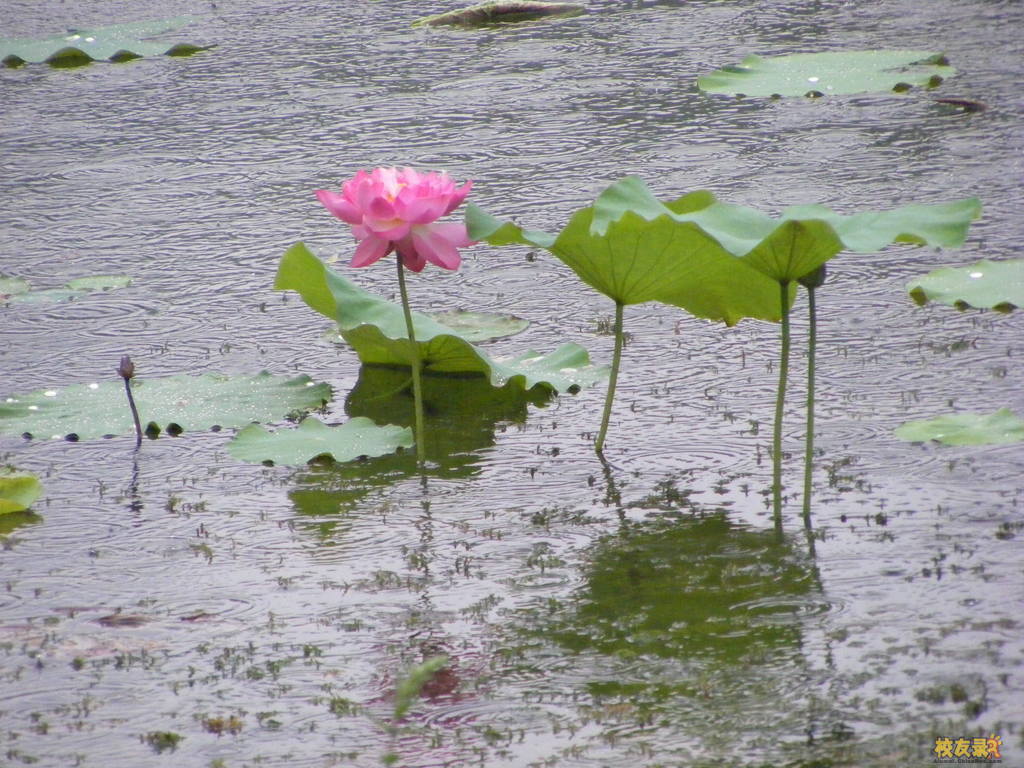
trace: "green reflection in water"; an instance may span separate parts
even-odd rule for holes
[[[576,596],[570,613],[556,619],[544,633],[572,651],[590,649],[624,658],[651,656],[709,661],[718,664],[748,663],[800,645],[801,631],[798,614],[804,612],[818,590],[813,565],[801,551],[779,541],[774,531],[744,528],[729,521],[723,513],[699,518],[660,517],[649,521],[623,523],[619,531],[596,542],[584,567],[586,584]]]

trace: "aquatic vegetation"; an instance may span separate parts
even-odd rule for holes
[[[173,434],[217,427],[241,427],[250,423],[281,420],[290,414],[318,408],[331,399],[331,388],[325,383],[316,384],[308,376],[282,377],[264,372],[248,376],[229,376],[212,373],[196,376],[178,376],[148,379],[132,378],[131,389],[148,434],[155,435],[163,431]],[[120,381],[103,381],[42,390],[6,397],[0,404],[0,434],[17,435],[47,439],[88,439],[133,433],[135,429],[132,413],[125,403],[124,383]]]
[[[29,281],[19,277],[7,276],[0,276],[0,301],[4,304],[27,303],[39,303],[71,301],[95,292],[103,292],[128,286],[132,282],[130,277],[122,275],[103,275],[78,278],[69,281],[59,288],[33,290]]]
[[[210,48],[186,43],[169,44],[148,39],[179,30],[194,20],[189,16],[180,16],[168,19],[120,24],[94,29],[73,30],[69,32],[41,39],[23,38],[0,39],[0,62],[9,67],[18,67],[28,63],[47,63],[54,67],[75,67],[101,60],[120,62],[154,55],[186,56]]]
[[[970,308],[995,310],[1005,312],[1024,306],[1024,260],[1014,260],[997,262],[982,260],[964,267],[949,267],[936,270],[910,282],[907,287],[909,294],[918,305],[924,305],[930,301],[950,305],[962,310]]]
[[[369,266],[393,251],[397,252],[397,275],[406,329],[406,348],[411,369],[416,409],[415,430],[418,460],[424,461],[424,427],[421,376],[422,365],[407,293],[404,270],[421,271],[428,262],[449,270],[457,270],[462,260],[457,249],[471,244],[464,223],[437,223],[437,219],[452,212],[462,203],[472,187],[470,180],[458,188],[447,174],[433,172],[422,174],[412,168],[375,168],[370,174],[362,170],[343,184],[340,194],[320,189],[316,194],[321,203],[336,217],[349,224],[358,243],[352,262],[353,267]]]
[[[304,419],[297,428],[269,431],[255,423],[241,430],[228,445],[228,452],[236,458],[250,462],[283,465],[302,465],[322,456],[328,456],[335,461],[344,462],[361,457],[373,457],[395,452],[398,448],[411,448],[414,441],[411,429],[391,425],[378,426],[368,418],[357,417],[337,427],[330,427],[311,416]]]
[[[907,422],[896,429],[894,433],[899,439],[912,442],[936,441],[948,445],[976,445],[1010,443],[1024,441],[1024,420],[1006,407],[990,414],[966,413],[939,416],[934,418]]]
[[[934,88],[957,72],[941,53],[919,50],[868,50],[796,54],[774,57],[747,56],[739,65],[729,66],[698,78],[698,87],[705,92],[755,97],[807,96],[812,97],[882,91],[905,91],[914,86]]]
[[[430,16],[414,22],[413,26],[453,26],[465,28],[473,28],[500,24],[517,23],[542,19],[566,18],[583,14],[586,10],[582,5],[558,2],[538,2],[531,0],[490,0],[463,9]]]
[[[42,485],[37,476],[31,473],[20,471],[10,467],[0,467],[0,515],[28,510],[35,501],[41,496],[43,489]]]

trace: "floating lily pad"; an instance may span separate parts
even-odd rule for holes
[[[99,292],[127,287],[132,282],[130,277],[122,275],[103,275],[78,278],[69,281],[62,287],[37,290],[32,290],[29,282],[21,278],[8,277],[0,278],[0,300],[4,300],[8,303],[52,303],[77,299],[94,292]]]
[[[280,465],[302,465],[320,456],[329,456],[339,462],[346,462],[363,456],[374,457],[392,453],[401,448],[410,448],[414,443],[412,429],[392,425],[378,426],[368,418],[357,417],[339,426],[328,426],[313,417],[307,417],[297,428],[269,431],[254,423],[239,432],[228,445],[228,452],[236,458],[254,463],[269,462]]]
[[[576,4],[522,1],[509,1],[493,0],[458,10],[427,17],[414,22],[413,26],[453,26],[465,28],[474,28],[509,23],[515,23],[545,19],[564,18],[581,15],[585,12],[585,7]]]
[[[143,423],[150,423],[160,430],[202,430],[214,427],[239,427],[254,422],[277,421],[290,414],[320,407],[332,397],[328,384],[315,384],[307,375],[294,378],[280,377],[264,372],[254,376],[226,376],[212,373],[199,376],[179,376],[157,379],[132,379],[132,390]],[[0,398],[0,434],[21,434],[41,438],[63,438],[71,434],[83,439],[133,433],[134,425],[121,380],[56,388]]]
[[[456,332],[465,340],[475,343],[516,335],[529,328],[529,321],[512,315],[453,310],[448,312],[432,313],[426,315],[436,322]]]
[[[780,96],[818,96],[883,91],[902,91],[914,86],[934,87],[957,72],[940,53],[920,50],[870,50],[825,53],[801,54],[765,58],[754,55],[746,57],[739,66],[730,66],[698,78],[698,87],[705,92],[757,97]]]
[[[14,296],[20,295],[29,291],[31,286],[26,280],[16,277],[0,276],[0,301],[6,300]]]
[[[949,445],[973,445],[1010,443],[1024,441],[1024,420],[1008,409],[1004,408],[990,414],[967,413],[946,415],[930,419],[908,422],[897,428],[894,433],[900,439],[913,442],[937,441]]]
[[[167,19],[114,25],[90,30],[78,30],[46,38],[0,39],[0,59],[6,66],[17,67],[27,63],[45,62],[56,67],[82,66],[96,60],[125,61],[146,56],[160,55],[183,56],[207,49],[193,44],[157,42],[147,39],[180,29],[192,21],[192,17],[180,16]]]
[[[274,287],[280,290],[296,290],[311,308],[337,322],[342,336],[353,348],[363,364],[410,366],[412,361],[402,308],[363,290],[339,274],[329,269],[300,242],[284,253]],[[566,344],[549,354],[540,355],[532,351],[501,361],[473,345],[460,333],[420,313],[413,312],[414,328],[423,368],[427,373],[478,374],[488,377],[493,386],[502,387],[509,383],[527,390],[537,386],[558,392],[577,391],[602,379],[608,374],[605,368],[591,365],[586,350],[575,344]]]
[[[1024,306],[1024,260],[1017,260],[997,262],[983,260],[965,267],[945,268],[936,270],[908,284],[907,289],[914,301],[920,305],[933,301],[963,309],[970,308],[983,308],[1008,311]]]
[[[27,510],[31,505],[42,493],[42,486],[38,478],[33,474],[10,469],[0,468],[0,515]]]

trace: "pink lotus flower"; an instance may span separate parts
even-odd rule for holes
[[[351,266],[362,267],[372,264],[393,251],[397,251],[405,267],[419,273],[429,262],[445,269],[456,270],[462,261],[457,249],[471,245],[465,225],[460,223],[437,223],[437,219],[451,212],[461,204],[471,189],[471,180],[458,188],[445,172],[420,173],[410,168],[390,168],[375,168],[371,173],[361,170],[343,185],[340,193],[323,190],[316,191],[317,197],[330,213],[349,224],[358,243]]]

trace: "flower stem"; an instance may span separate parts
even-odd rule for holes
[[[815,402],[816,331],[816,289],[808,286],[809,318],[808,345],[808,361],[806,417],[805,455],[803,501],[803,520],[805,528],[809,530],[811,526],[811,502],[813,463]]]
[[[595,445],[595,449],[598,454],[602,454],[616,388],[623,344],[623,303],[617,301],[614,325],[615,341],[612,364],[600,430]]]
[[[142,429],[139,415],[131,389],[130,381],[134,376],[134,365],[129,356],[125,355],[121,359],[118,371],[124,382],[128,402],[133,418],[136,435],[136,450],[141,446],[142,438]]]
[[[404,266],[400,255],[396,254],[397,270],[399,286],[408,339],[410,346],[415,415],[415,439],[418,462],[423,463],[425,459],[425,443],[424,414],[421,379],[421,373],[422,363],[415,337],[412,316],[405,281]]]
[[[773,461],[773,515],[776,532],[781,534],[782,530],[782,425],[788,373],[790,348],[790,332],[788,298],[789,281],[782,281],[780,285],[781,309],[781,339],[779,377],[775,413],[772,457]]]

